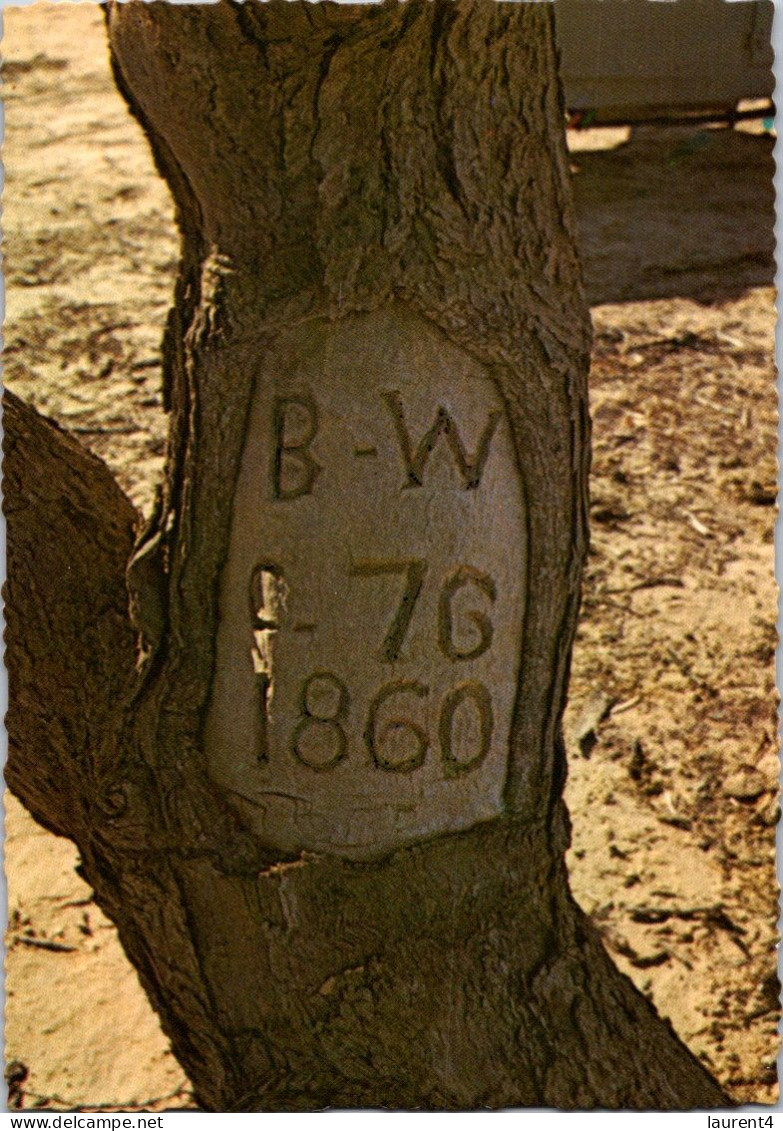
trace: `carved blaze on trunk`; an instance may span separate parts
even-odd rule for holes
[[[561,721],[586,539],[588,321],[577,266],[549,5],[411,1],[364,7],[253,1],[239,5],[110,4],[107,16],[116,77],[174,193],[183,237],[182,268],[164,345],[171,434],[166,481],[154,519],[139,538],[126,576],[137,646],[121,614],[129,511],[94,460],[12,401],[6,424],[11,558],[9,634],[12,703],[32,703],[46,691],[46,716],[12,710],[9,782],[42,821],[75,839],[98,900],[110,915],[204,1107],[222,1110],[283,1110],[382,1105],[394,1108],[718,1106],[726,1101],[715,1083],[611,962],[567,891]],[[46,582],[37,552],[52,524],[84,574],[76,588]],[[31,483],[24,458],[33,442],[49,473]],[[100,639],[100,678],[79,619]]]

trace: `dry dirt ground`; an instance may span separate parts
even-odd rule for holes
[[[776,591],[772,574],[776,425],[773,342],[771,138],[756,133],[688,128],[576,135],[572,152],[587,282],[594,313],[592,544],[566,729],[571,757],[567,795],[574,825],[570,864],[575,895],[599,925],[615,959],[738,1101],[774,1103],[777,1007],[774,846],[777,806],[776,701],[773,673]],[[4,213],[7,301],[5,379],[10,387],[68,428],[107,462],[140,508],[148,507],[163,453],[159,342],[178,252],[170,203],[139,132],[110,83],[100,9],[88,4],[5,10],[6,188]],[[28,1107],[185,1107],[189,1089],[108,923],[75,872],[76,851],[36,826],[12,797],[7,800],[6,864],[10,902],[7,961],[6,1062],[14,1062],[11,1103]]]

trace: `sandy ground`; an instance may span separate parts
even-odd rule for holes
[[[575,895],[600,926],[610,952],[738,1101],[774,1103],[777,1007],[774,846],[777,805],[776,702],[773,672],[776,591],[772,574],[776,417],[773,346],[771,139],[730,130],[647,129],[575,135],[572,156],[587,283],[594,314],[592,544],[566,729],[571,757],[567,797],[574,825],[570,865]],[[154,173],[147,146],[111,85],[99,8],[87,4],[5,10],[6,185],[4,223],[8,293],[5,372],[7,385],[65,426],[107,462],[140,509],[149,507],[164,448],[159,342],[176,264],[177,242],[167,190]],[[92,902],[72,845],[41,830],[12,797],[6,805],[6,867],[9,891],[6,1040],[13,1106],[176,1108],[190,1104],[187,1084],[108,922]]]

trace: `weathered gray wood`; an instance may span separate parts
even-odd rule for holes
[[[356,858],[375,858],[391,848],[501,815],[523,625],[526,564],[525,510],[505,407],[485,369],[426,322],[395,303],[380,311],[329,321],[306,321],[282,337],[261,361],[233,507],[227,560],[222,574],[215,679],[204,732],[212,778],[231,792],[260,836],[280,849],[321,849]]]
[[[567,891],[561,721],[586,541],[588,317],[579,281],[549,6],[413,0],[361,8],[274,2],[185,6],[129,2],[107,8],[117,82],[146,130],[174,194],[184,241],[181,274],[165,344],[171,451],[159,510],[137,542],[127,576],[138,654],[119,641],[116,666],[125,683],[73,783],[80,823],[51,795],[28,788],[28,768],[14,774],[14,788],[80,844],[86,873],[117,928],[203,1105],[220,1110],[297,1110],[333,1105],[440,1109],[513,1106],[695,1107],[724,1104],[721,1090],[609,960]],[[377,696],[387,672],[426,713],[390,731]],[[389,581],[406,586],[409,604],[392,618],[360,594]],[[258,813],[271,792],[306,791],[293,819]],[[373,830],[372,813],[389,804],[413,815]],[[359,478],[364,459],[378,461],[375,488]],[[326,781],[347,769],[348,801]],[[332,648],[332,679],[311,681]],[[297,655],[295,622],[315,627]],[[463,768],[482,752],[475,788]],[[275,686],[265,719],[261,676]]]

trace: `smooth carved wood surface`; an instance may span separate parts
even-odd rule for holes
[[[205,735],[212,777],[244,803],[241,808],[263,840],[284,850],[319,849],[365,859],[423,837],[466,827],[501,814],[508,767],[508,744],[515,703],[526,585],[526,532],[521,483],[504,403],[483,367],[421,318],[398,306],[338,323],[307,322],[282,337],[266,354],[258,378],[235,496],[228,554],[222,577],[215,677]]]

